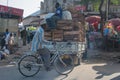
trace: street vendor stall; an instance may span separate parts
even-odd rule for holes
[[[105,33],[106,35],[106,41],[105,46],[106,46],[108,51],[111,50],[111,51],[115,50],[113,51],[119,50],[119,39],[120,41],[119,32],[119,25],[117,28],[118,23],[117,23],[113,21],[118,21],[118,19],[112,19],[108,21],[105,25],[105,27],[103,31],[104,33],[103,32],[104,36],[105,39]]]

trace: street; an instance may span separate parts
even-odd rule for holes
[[[118,63],[109,62],[105,63],[104,61],[99,62],[97,61],[92,62],[94,61],[89,61],[85,63],[81,63],[81,65],[75,67],[73,71],[70,74],[66,75],[60,75],[54,70],[52,70],[48,72],[43,70],[43,71],[38,73],[38,74],[33,77],[25,77],[20,74],[17,68],[17,66],[13,65],[1,66],[0,69],[0,80],[120,80],[120,67],[119,69],[120,64]]]

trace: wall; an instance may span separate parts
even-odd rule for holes
[[[6,28],[8,28],[10,32],[17,32],[18,30],[18,19],[6,19],[0,18],[0,24],[1,22],[0,27],[0,32],[4,32]]]
[[[18,42],[18,19],[8,19],[0,18],[0,33],[6,32],[5,31],[7,27],[10,33],[11,32],[12,32],[16,34],[15,39],[16,45]]]
[[[45,1],[41,3],[41,14],[50,12],[54,12],[55,10],[55,3],[58,2],[62,5],[61,6],[63,5],[63,0],[43,0]],[[81,1],[79,0],[66,0],[66,4],[67,3],[71,5],[75,5],[74,4],[75,1]]]

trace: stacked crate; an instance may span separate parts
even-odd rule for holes
[[[50,31],[45,31],[44,36],[45,40],[51,41],[52,39],[52,32]]]
[[[84,22],[83,15],[82,15],[77,12],[72,12],[71,11],[73,20],[61,20],[57,22],[57,26],[55,30],[47,30],[46,28],[45,33],[45,39],[51,41],[51,40],[54,41],[75,41],[80,42],[85,41],[85,31],[83,23]],[[82,20],[83,18],[83,22]]]

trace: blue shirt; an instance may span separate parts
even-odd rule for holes
[[[103,35],[106,36],[109,34],[109,29],[107,28],[105,28],[103,32]]]
[[[59,6],[56,10],[56,15],[60,17],[61,19],[62,17],[62,8],[60,7]]]
[[[40,26],[36,32],[33,38],[31,47],[31,51],[37,51],[39,49],[39,45],[44,41],[44,31],[42,27]]]

